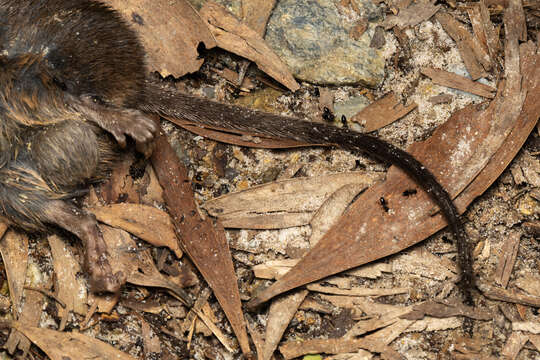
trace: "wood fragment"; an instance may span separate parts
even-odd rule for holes
[[[523,7],[522,0],[508,0],[508,7],[506,11],[511,14],[512,18],[515,23],[518,30],[518,40],[522,42],[527,41],[527,26],[525,18],[524,8]]]
[[[444,29],[455,42],[461,55],[463,61],[472,79],[476,80],[487,75],[482,64],[489,68],[490,60],[488,54],[483,53],[483,50],[479,42],[475,41],[469,31],[449,14],[443,13],[439,13],[435,16]]]
[[[488,85],[473,81],[465,77],[449,72],[440,69],[430,68],[422,68],[421,73],[431,78],[434,83],[444,86],[460,90],[481,96],[488,98],[494,98],[495,96],[496,89]]]
[[[525,291],[529,294],[540,298],[540,276],[537,274],[529,273],[525,273],[517,279],[515,283],[517,287],[518,287]]]
[[[503,245],[501,249],[501,252],[495,276],[498,283],[505,289],[509,280],[516,260],[520,242],[521,234],[517,232],[514,232],[507,236]]]
[[[298,90],[299,86],[287,67],[275,53],[266,44],[260,35],[246,25],[241,23],[229,12],[218,4],[207,2],[203,7],[200,12],[202,19],[207,22],[208,26],[217,42],[218,46],[226,50],[241,56],[256,63],[260,69],[285,86],[292,91]]]
[[[149,358],[154,357],[161,353],[161,343],[159,337],[155,333],[150,325],[141,317],[140,322],[141,320],[141,336],[143,340],[143,344],[144,354],[145,358]]]
[[[500,354],[506,359],[510,359],[512,360],[516,359],[519,353],[525,344],[528,340],[528,336],[519,332],[512,332],[508,338]]]
[[[415,102],[404,107],[393,92],[391,92],[363,109],[351,118],[350,120],[358,123],[364,127],[364,132],[371,132],[381,128],[401,118],[416,108],[417,104]]]
[[[308,291],[304,290],[299,290],[274,300],[271,305],[269,310],[265,335],[265,342],[262,355],[262,360],[270,360],[290,322],[293,318],[300,305],[308,294]]]

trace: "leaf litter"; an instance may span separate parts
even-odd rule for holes
[[[456,114],[423,144],[414,145],[411,150],[414,153],[435,154],[436,160],[425,162],[451,191],[462,211],[476,197],[485,191],[494,181],[519,150],[538,119],[539,107],[537,98],[540,72],[537,68],[538,57],[535,45],[530,42],[522,42],[527,40],[526,23],[522,5],[520,1],[511,0],[504,19],[505,25],[501,30],[505,39],[505,60],[506,81],[498,84],[498,93],[489,106],[471,106]],[[315,290],[323,290],[342,295],[317,295],[339,308],[345,307],[356,311],[356,324],[352,339],[345,337],[329,339],[316,339],[299,342],[284,341],[279,348],[285,359],[309,353],[323,353],[344,354],[358,351],[358,356],[372,356],[364,350],[379,354],[385,358],[401,358],[396,349],[402,350],[392,341],[408,332],[443,331],[458,328],[462,322],[454,316],[474,316],[486,319],[478,314],[473,314],[461,304],[450,304],[435,302],[426,302],[415,305],[398,294],[387,298],[392,302],[399,304],[408,303],[415,313],[413,319],[397,318],[394,314],[403,312],[403,308],[412,309],[406,306],[387,304],[357,296],[362,288],[356,283],[349,289],[339,289],[339,284],[352,283],[348,281],[329,281],[326,285],[332,286],[312,285],[308,287],[311,292],[306,301],[310,299]],[[432,206],[428,198],[419,192],[411,196],[403,196],[405,192],[416,187],[394,169],[391,169],[387,176],[386,182],[372,187],[364,193],[350,206],[351,194],[335,206],[342,207],[337,213],[342,213],[345,207],[349,222],[342,220],[334,227],[345,233],[353,228],[344,224],[370,219],[371,213],[381,212],[381,207],[377,205],[378,195],[382,193],[385,199],[396,200],[391,202],[392,215],[379,214],[386,224],[412,222],[416,228],[407,227],[383,229],[398,234],[413,234],[416,239],[403,245],[409,246],[415,241],[419,241],[443,226],[445,221],[438,215],[432,216],[437,211]],[[436,17],[442,24],[444,28],[458,43],[458,48],[473,79],[493,71],[498,61],[503,58],[499,48],[497,29],[490,20],[489,11],[493,11],[494,7],[488,7],[483,0],[465,9],[472,23],[472,32],[460,22],[447,16],[447,9],[440,9],[440,5],[422,18],[406,24],[409,27],[427,20],[437,11]],[[168,288],[174,292],[180,285],[162,275],[153,263],[152,256],[147,248],[139,249],[139,245],[125,231],[104,227],[103,233],[117,233],[113,236],[109,235],[105,238],[120,238],[125,240],[115,253],[125,260],[115,260],[114,264],[128,269],[132,280],[138,292],[147,298],[150,293],[140,286],[155,286]],[[113,185],[108,194],[103,193],[103,199],[122,204],[103,205],[94,201],[93,208],[110,211],[107,215],[127,222],[134,221],[136,230],[130,228],[134,236],[142,235],[149,224],[144,222],[145,212],[158,214],[158,219],[167,218],[162,210],[148,207],[160,202],[160,195],[153,197],[145,205],[137,204],[141,201],[139,192],[117,186],[137,187],[135,183],[125,183],[131,179],[122,176],[113,177]],[[37,344],[52,358],[59,358],[59,353],[69,354],[77,349],[106,358],[113,356],[122,356],[110,346],[82,335],[36,328],[22,324],[22,318],[20,323],[11,323],[13,327],[23,332],[33,342]],[[365,273],[365,279],[375,279],[384,283],[389,275],[396,276],[400,272],[433,279],[437,281],[452,281],[454,272],[451,260],[441,261],[441,254],[426,256],[424,269],[412,268],[406,269],[403,265],[423,258],[421,254],[411,256],[404,254],[388,260],[390,265]],[[201,264],[201,257],[196,255],[197,250],[191,249],[186,252],[192,256],[194,261],[214,290],[218,299],[228,315],[244,352],[249,353],[243,320],[238,306],[239,301],[228,302],[208,271],[207,264]],[[501,288],[480,282],[479,288],[488,299],[519,304],[521,313],[526,314],[529,306],[536,307],[540,306],[534,288],[523,285],[524,281],[515,281],[516,285],[521,287],[525,292]],[[507,338],[502,353],[511,358],[516,358],[527,341],[537,345],[540,341],[535,337],[539,321],[533,316],[532,320],[512,323],[514,332]],[[276,331],[267,330],[266,343],[261,345],[262,338],[258,340],[258,349],[263,349],[266,358],[275,349],[290,319],[294,319],[296,314],[303,311],[298,299],[287,308],[288,316],[274,317],[272,321],[279,321]],[[505,285],[513,286],[512,269],[520,263],[516,253],[515,236],[514,243],[507,246],[512,252],[503,248],[501,253],[499,270],[493,274]],[[141,321],[141,332],[146,354],[154,353],[160,349],[159,343],[152,334],[159,336],[161,341],[164,334],[173,334],[168,330],[156,328],[154,324]],[[455,336],[456,350],[453,354],[461,358],[473,358],[483,351],[482,346],[470,351],[457,345],[459,339]],[[205,319],[209,327],[220,321],[208,314],[209,303],[205,301],[203,307],[207,309],[206,313],[201,310],[195,311],[199,316]],[[152,240],[156,246],[163,246],[168,243],[173,252],[167,258],[177,260],[173,253],[181,257],[179,250],[170,241],[166,243],[160,238]],[[234,351],[234,345],[230,345],[226,337],[222,337],[219,323],[214,332],[229,351]],[[114,214],[112,208],[122,210],[132,208],[137,215],[132,219],[124,213]],[[373,297],[388,296],[383,292],[378,292],[373,282],[368,284]],[[229,254],[223,244],[224,234],[218,226],[217,231],[223,239],[217,242],[221,252]],[[436,264],[445,271],[443,275],[434,274],[433,269],[428,268],[430,263]],[[80,282],[75,271],[67,277],[66,284]],[[456,87],[466,91],[471,89],[471,83],[461,87],[439,81],[439,85]],[[266,277],[282,277],[286,270],[272,270],[273,274]],[[76,305],[70,300],[65,304],[73,310],[81,304],[86,309],[87,304],[83,302]],[[112,311],[118,299],[109,299],[108,311]],[[390,242],[391,253],[399,251],[400,245]],[[10,292],[22,285],[10,281]],[[485,125],[497,115],[498,123],[490,126]],[[60,274],[58,267],[65,266],[76,268],[73,262],[55,266]],[[231,279],[236,279],[231,265],[227,265]],[[171,233],[170,223],[159,221],[167,229],[167,233]],[[67,348],[56,348],[62,342],[74,345]],[[488,92],[484,93],[489,99],[493,96],[493,91],[481,86]],[[341,276],[350,277],[353,271],[363,272],[361,268],[345,273]],[[361,329],[375,329],[373,333],[360,337],[366,331]],[[297,258],[293,262],[285,264],[287,269],[299,262]],[[167,66],[161,66],[164,74],[172,73]],[[402,291],[394,284],[387,288],[394,291]],[[478,339],[469,339],[469,345],[479,344]],[[192,320],[190,327],[193,334],[197,322]],[[361,319],[361,316],[379,316],[374,319]],[[204,217],[194,222],[201,224],[207,221]],[[147,170],[146,175],[150,184],[151,170]],[[170,193],[167,204],[172,214]],[[9,281],[9,268],[16,265],[7,265],[4,257]],[[323,242],[334,236],[326,235],[319,243]],[[269,10],[264,10],[266,15],[261,14],[261,19],[267,18]],[[60,283],[66,276],[62,276],[55,288],[61,288]],[[451,177],[453,172],[465,175],[458,177]],[[243,259],[243,263],[253,263],[253,259]],[[121,174],[130,169],[125,163]],[[384,254],[378,253],[370,256],[374,259]],[[331,273],[337,272],[334,263],[331,267]],[[64,302],[68,295],[57,296]],[[122,226],[121,221],[116,220],[115,226]],[[120,319],[114,313],[109,319]],[[442,154],[446,153],[450,154],[447,161]],[[300,293],[304,298],[308,292],[304,290]],[[177,227],[173,232],[182,236]],[[407,11],[400,11],[401,15],[406,17]],[[164,306],[153,308],[155,313]],[[338,234],[337,230],[330,230],[331,234]],[[173,213],[173,222],[179,219]],[[442,316],[441,320],[433,317],[433,315]],[[414,210],[407,210],[407,206],[414,207]],[[458,81],[456,76],[452,75],[453,81]],[[359,206],[358,202],[365,202],[364,206]],[[56,262],[62,256],[54,256]],[[61,320],[60,325],[65,324],[67,320]],[[256,141],[251,141],[252,146],[256,146]],[[250,141],[246,141],[242,145],[249,145]],[[307,278],[312,278],[314,274],[308,274]],[[169,190],[165,189],[165,199]],[[400,258],[402,267],[397,267],[399,263]],[[61,318],[66,319],[65,311]],[[318,211],[319,207],[314,207],[314,211]],[[368,209],[360,213],[359,209]],[[160,235],[166,231],[160,229]],[[237,309],[231,310],[231,304]],[[224,14],[222,19],[229,19]],[[249,39],[256,39],[251,34]],[[135,260],[142,255],[142,260]],[[156,188],[155,175],[153,183]],[[257,29],[257,33],[261,34],[261,30]],[[132,204],[123,203],[127,200]],[[379,230],[376,234],[383,235]],[[320,270],[321,264],[315,270]],[[354,266],[349,264],[344,268]],[[379,309],[377,314],[373,309]],[[276,147],[282,146],[277,142]],[[375,221],[377,225],[383,224]],[[489,146],[484,145],[489,141]]]

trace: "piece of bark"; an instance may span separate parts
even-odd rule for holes
[[[431,78],[434,83],[444,86],[460,90],[481,96],[488,98],[494,98],[495,96],[496,89],[488,85],[473,81],[465,77],[449,72],[440,69],[430,68],[422,68],[421,73]]]
[[[261,70],[292,91],[298,90],[299,86],[287,67],[265,42],[259,34],[244,24],[243,24],[224,8],[217,4],[208,1],[203,7],[200,12],[202,19],[206,21],[219,47],[248,59],[256,63]]]
[[[525,273],[517,279],[515,283],[517,287],[518,287],[525,291],[531,295],[535,296],[540,297],[540,276],[537,274],[529,273]]]
[[[513,360],[516,359],[519,353],[525,344],[528,340],[528,336],[522,333],[518,332],[512,332],[508,338],[501,352],[504,359],[509,359]]]
[[[363,109],[351,118],[350,120],[358,123],[363,126],[364,132],[371,132],[381,128],[401,118],[416,108],[417,104],[413,103],[404,107],[392,91]]]
[[[441,5],[435,5],[435,1],[418,1],[404,9],[400,9],[399,14],[387,16],[387,17],[383,23],[384,29],[389,29],[395,26],[401,29],[408,27],[412,27],[432,17],[440,9]]]
[[[250,316],[246,314],[246,323],[248,330],[248,331],[255,346],[257,355],[257,360],[263,360],[262,356],[263,352],[264,342],[262,335],[256,328],[256,326],[254,320],[250,318]]]
[[[415,144],[408,150],[435,174],[441,184],[454,197],[458,194],[456,205],[461,212],[493,183],[517,153],[535,126],[540,115],[540,64],[540,55],[536,54],[536,48],[531,42],[522,45],[524,55],[521,65],[525,81],[521,83],[520,71],[519,50],[515,61],[515,50],[518,46],[516,35],[511,35],[506,42],[507,48],[512,48],[511,55],[506,57],[507,79],[503,93],[507,94],[496,97],[487,109],[476,106],[470,106],[456,113],[444,124],[437,129],[431,138],[424,142]],[[248,306],[256,306],[280,293],[339,272],[395,253],[420,241],[445,226],[446,222],[440,214],[433,216],[433,204],[427,194],[420,192],[413,197],[403,197],[403,191],[418,186],[398,169],[391,167],[385,183],[373,186],[362,194],[350,208],[346,215],[326,235],[321,241],[304,256],[298,265],[248,303]],[[395,202],[392,215],[375,205],[382,196]],[[378,234],[377,243],[373,243],[370,236],[373,232]],[[467,149],[457,145],[467,137]],[[508,22],[509,33],[515,34],[513,25]],[[470,134],[475,134],[474,142],[469,138]],[[346,257],[341,254],[355,254]],[[380,233],[382,227],[387,229]],[[384,225],[390,223],[390,227]]]
[[[180,162],[174,150],[168,142],[166,136],[161,131],[151,158],[156,174],[163,189],[163,195],[175,226],[177,234],[186,252],[213,290],[216,297],[227,317],[238,340],[243,353],[247,355],[251,352],[242,311],[235,271],[223,228],[219,223],[215,224],[207,217],[203,219],[200,214],[196,203],[186,169]]]
[[[447,259],[436,256],[425,249],[420,248],[405,254],[401,254],[393,259],[391,260],[392,272],[396,273],[401,272],[406,272],[442,281],[448,279],[456,280],[458,269],[456,264]]]
[[[474,36],[476,37],[486,53],[489,53],[489,49],[487,43],[487,36],[486,34],[484,20],[481,13],[480,3],[476,3],[471,5],[467,8],[467,12],[473,29]],[[493,61],[493,58],[490,59]]]
[[[293,318],[300,305],[308,294],[308,291],[304,290],[300,290],[274,300],[271,305],[269,311],[266,325],[265,340],[262,357],[263,360],[270,360],[290,322]]]
[[[504,288],[507,286],[516,260],[520,242],[521,234],[517,232],[513,232],[507,237],[501,249],[501,252],[495,276],[496,281]]]
[[[349,184],[356,184],[361,187],[365,188],[380,178],[379,174],[372,174],[364,172],[350,172],[307,178],[297,178],[277,181],[253,187],[249,189],[229,194],[207,201],[203,206],[211,215],[220,219],[225,227],[232,228],[270,229],[310,224],[315,212],[319,209],[323,202],[342,186]]]
[[[106,0],[106,2],[121,13],[124,18],[138,34],[146,51],[149,68],[160,73],[164,77],[171,75],[178,78],[188,73],[196,72],[205,60],[200,58],[197,49],[200,43],[204,43],[205,49],[216,47],[216,42],[206,24],[192,7],[188,1],[182,0],[172,2],[168,0]]]
[[[159,247],[164,246],[169,248],[178,258],[182,258],[182,252],[169,215],[165,212],[154,207],[138,204],[122,203],[90,208],[88,210],[94,214],[99,221],[114,227],[122,229],[155,246]]]
[[[438,318],[426,316],[422,319],[416,321],[405,330],[405,332],[429,332],[447,330],[459,328],[463,325],[463,321],[457,317]]]
[[[112,346],[104,342],[77,332],[61,332],[44,328],[40,328],[27,326],[18,322],[12,322],[11,326],[25,335],[33,343],[37,346],[52,360],[78,359],[82,356],[88,359],[104,359],[127,360],[136,360],[133,357],[116,349]]]
[[[264,37],[268,20],[276,3],[276,0],[242,0],[242,13],[243,22],[256,32],[259,36]]]
[[[525,231],[529,234],[533,236],[540,237],[540,221],[527,221],[529,222],[524,222],[522,225]]]
[[[515,22],[516,26],[519,30],[519,35],[518,39],[522,42],[527,41],[527,26],[525,18],[525,15],[523,7],[522,0],[508,0],[508,6],[506,12],[508,12]]]
[[[472,79],[476,80],[487,75],[484,69],[483,65],[489,68],[490,60],[489,56],[483,50],[479,42],[475,41],[472,36],[465,27],[456,20],[449,14],[443,13],[439,13],[435,16],[444,29],[456,43],[462,59]]]

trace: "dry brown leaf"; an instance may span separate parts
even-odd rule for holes
[[[364,132],[371,132],[379,129],[399,119],[415,109],[418,106],[414,103],[407,106],[402,105],[393,92],[390,92],[380,99],[371,104],[352,117],[351,120],[360,124],[364,127]]]
[[[156,174],[163,189],[163,195],[180,239],[186,252],[192,260],[214,292],[217,299],[225,313],[238,340],[243,353],[247,355],[251,352],[242,311],[239,291],[231,256],[222,226],[218,222],[216,225],[208,218],[203,219],[198,210],[186,169],[180,162],[162,131],[156,142],[155,149],[151,158]]]
[[[111,359],[120,360],[134,360],[136,359],[118,350],[106,343],[96,339],[77,332],[61,332],[49,329],[26,326],[18,322],[13,322],[11,326],[21,332],[45,353],[52,360],[80,359],[82,355],[86,359],[107,360]]]
[[[366,185],[356,184],[348,184],[340,188],[328,197],[320,207],[319,209],[315,211],[309,223],[311,226],[311,235],[309,239],[310,245],[314,246],[324,235],[339,219],[356,196],[366,188]]]
[[[149,68],[158,72],[164,77],[171,75],[178,77],[197,71],[205,59],[200,59],[196,48],[203,42],[207,50],[216,46],[216,42],[205,23],[193,8],[188,1],[182,0],[175,1],[161,0],[104,0],[120,12],[126,20],[138,34],[146,51]]]
[[[144,354],[145,358],[150,358],[155,356],[161,354],[161,341],[157,335],[150,326],[145,320],[141,318],[141,336],[143,340]]]
[[[271,229],[310,224],[309,223],[313,217],[314,213],[329,196],[344,185],[353,183],[365,188],[380,178],[379,174],[371,174],[363,172],[354,172],[328,175],[319,177],[287,179],[253,187],[246,190],[222,196],[206,202],[203,206],[211,215],[220,219],[226,227],[264,229]]]
[[[439,181],[454,198],[459,193],[456,204],[461,211],[492,184],[517,153],[535,126],[540,112],[540,58],[533,43],[523,44],[521,66],[525,81],[521,82],[519,48],[515,26],[507,20],[507,45],[506,66],[507,80],[503,91],[495,98],[487,109],[477,106],[470,106],[456,113],[444,124],[435,131],[432,137],[424,142],[414,144],[409,150],[419,160],[434,173]],[[440,214],[432,217],[434,205],[428,195],[421,192],[412,197],[402,196],[405,190],[418,187],[396,167],[389,169],[386,182],[366,190],[351,206],[346,215],[326,235],[321,241],[304,256],[298,265],[251,301],[247,306],[255,306],[285,291],[397,252],[418,242],[445,226],[446,222]],[[391,214],[376,205],[381,197],[385,198],[393,210]],[[377,234],[377,243],[372,242],[372,234]],[[355,254],[345,257],[341,254]]]
[[[518,287],[525,291],[531,295],[535,296],[540,297],[540,276],[537,274],[529,273],[525,273],[517,279],[515,283],[517,287]]]
[[[448,259],[439,257],[431,253],[425,249],[419,248],[408,253],[402,254],[391,260],[392,272],[405,272],[415,274],[429,278],[440,280],[452,279],[453,280],[457,278],[457,265]]]
[[[490,299],[495,300],[513,303],[520,304],[528,306],[536,307],[540,307],[540,296],[529,295],[521,292],[516,292],[516,291],[493,287],[483,283],[479,283],[478,286],[484,296]]]
[[[66,244],[62,239],[55,235],[50,235],[48,240],[52,256],[55,275],[55,295],[66,305],[65,308],[57,305],[58,314],[61,319],[61,323],[58,329],[63,330],[67,322],[70,312],[75,312],[82,315],[86,314],[87,310],[87,294],[86,285],[81,278],[77,277],[77,273],[81,273],[81,268],[79,263],[75,259],[71,249]]]
[[[413,306],[413,310],[409,313],[399,316],[402,318],[412,320],[418,320],[428,316],[439,318],[444,318],[458,316],[463,316],[479,320],[489,320],[494,317],[490,311],[477,307],[474,308],[460,303],[458,304],[448,304],[440,302],[428,301],[427,302]]]
[[[383,24],[386,30],[396,26],[401,29],[414,26],[432,17],[440,9],[441,5],[435,5],[435,1],[418,1],[406,8],[400,9],[400,10],[398,15],[388,15]]]
[[[387,296],[391,295],[404,294],[409,292],[409,289],[405,288],[390,288],[386,289],[382,288],[364,288],[356,287],[349,290],[315,284],[307,285],[307,289],[311,291],[321,292],[321,293],[338,295],[357,296]]]
[[[291,320],[308,293],[306,290],[300,290],[274,300],[272,303],[269,310],[266,328],[264,349],[262,356],[262,360],[270,360]]]
[[[485,53],[479,41],[471,35],[467,29],[449,14],[443,13],[439,13],[435,16],[444,29],[456,43],[462,59],[470,75],[473,80],[483,77],[487,75],[483,68],[489,68],[490,64],[490,59],[489,54]]]
[[[514,331],[518,331],[531,333],[536,335],[540,334],[540,324],[539,322],[527,321],[522,321],[518,322],[513,322],[512,325],[512,330]]]
[[[508,338],[501,352],[504,359],[509,359],[513,360],[516,359],[520,351],[528,340],[528,336],[519,332],[512,332]]]
[[[114,273],[121,271],[127,277],[127,281],[133,284],[141,286],[159,287],[167,289],[171,291],[184,301],[188,303],[190,302],[189,298],[185,292],[180,286],[184,284],[177,284],[159,272],[154,263],[149,250],[138,250],[137,245],[128,233],[120,229],[112,228],[104,225],[100,227],[109,252],[109,261]]]
[[[260,69],[292,91],[298,90],[299,86],[285,64],[281,60],[264,41],[260,35],[246,25],[243,24],[224,8],[217,4],[208,1],[203,7],[200,12],[201,17],[207,22],[209,27],[217,42],[218,46],[230,52],[237,54],[256,63]]]
[[[89,208],[88,210],[93,213],[100,222],[125,230],[145,241],[155,246],[165,246],[172,250],[179,259],[182,255],[170,216],[167,213],[154,207],[138,204],[121,203],[109,205]]]
[[[481,83],[473,81],[467,78],[453,73],[438,69],[430,68],[422,68],[421,73],[431,78],[434,83],[444,86],[460,90],[481,96],[488,98],[494,98],[496,89]]]
[[[276,3],[276,0],[242,0],[242,9],[243,13],[242,17],[244,22],[259,35],[263,38],[265,33],[267,23],[273,9]]]
[[[8,283],[11,302],[11,309],[13,318],[30,325],[34,321],[29,317],[25,317],[22,312],[23,308],[23,289],[26,279],[28,260],[28,239],[26,235],[10,229],[0,241],[0,251],[6,272]],[[26,353],[30,345],[27,339],[15,330],[10,333],[9,338],[4,346],[10,354],[14,354],[17,347]]]
[[[352,328],[348,330],[344,337],[345,338],[353,338],[378,329],[386,327],[395,323],[399,321],[401,316],[405,315],[411,311],[413,307],[411,306],[402,307],[394,306],[393,309],[385,313],[378,317],[372,319],[362,320],[358,321]]]
[[[495,279],[502,287],[506,288],[509,280],[516,260],[520,242],[521,234],[517,232],[514,232],[507,236],[501,249],[501,253],[499,259],[498,265],[496,270]]]

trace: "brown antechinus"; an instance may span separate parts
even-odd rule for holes
[[[456,239],[462,276],[460,283],[468,301],[474,284],[469,246],[457,211],[448,194],[426,168],[406,152],[377,138],[334,126],[240,108],[184,94],[149,78],[144,49],[135,34],[116,12],[98,1],[81,0],[0,0],[0,151],[0,217],[10,224],[26,230],[43,230],[51,224],[67,230],[81,239],[85,247],[85,262],[93,291],[118,291],[126,277],[120,273],[113,274],[107,258],[107,249],[94,217],[77,207],[72,200],[91,182],[104,178],[117,150],[117,145],[125,146],[127,135],[134,140],[138,150],[147,153],[158,128],[145,113],[185,119],[200,124],[311,143],[328,143],[352,151],[362,151],[403,168],[437,202],[448,221]]]

